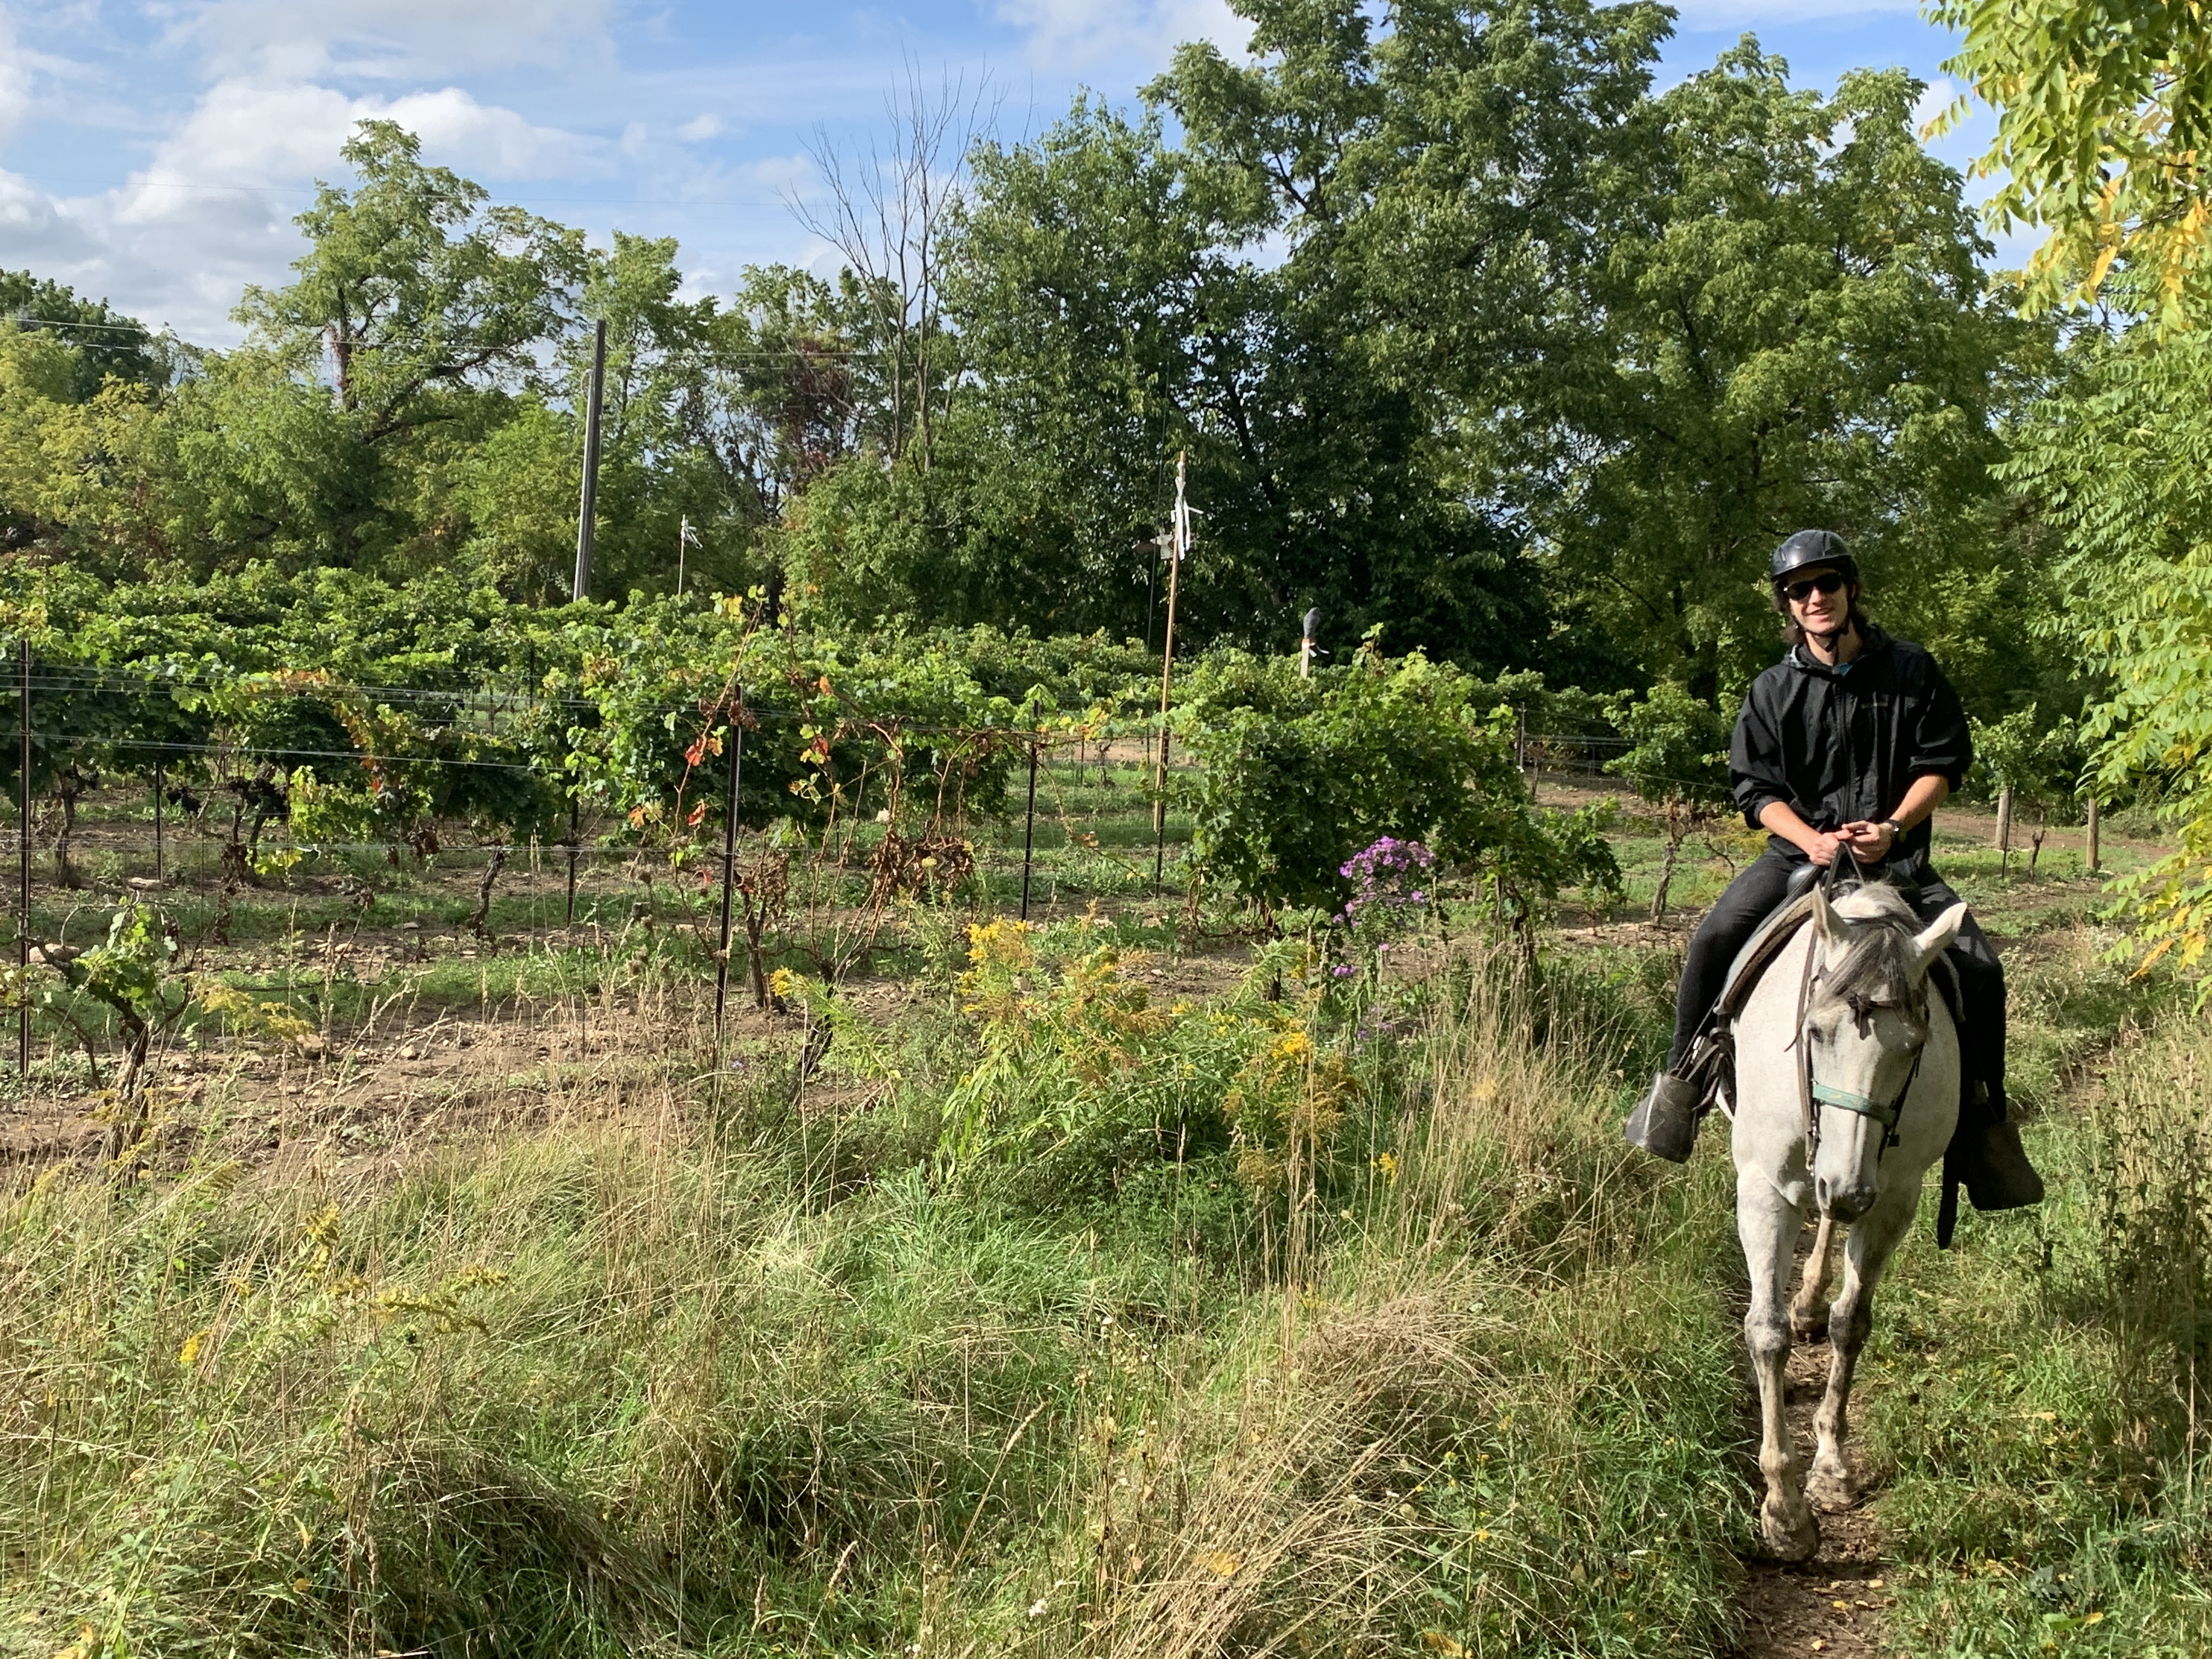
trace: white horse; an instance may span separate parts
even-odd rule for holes
[[[1819,1546],[1814,1507],[1830,1513],[1854,1504],[1860,1490],[1844,1455],[1847,1403],[1856,1360],[1870,1328],[1872,1290],[1916,1212],[1925,1171],[1942,1156],[1955,1126],[1961,1084],[1957,1031],[1942,997],[1930,994],[1929,968],[1956,936],[1966,907],[1954,904],[1923,930],[1904,894],[1875,884],[1830,902],[1816,890],[1814,918],[1772,962],[1735,1020],[1732,1152],[1737,1170],[1737,1220],[1751,1283],[1745,1329],[1761,1400],[1762,1541],[1777,1558],[1803,1560]],[[1832,1353],[1826,1391],[1816,1418],[1817,1451],[1802,1485],[1784,1411],[1785,1367],[1793,1331],[1808,1337],[1817,1328],[1832,1233],[1838,1223],[1849,1228],[1843,1282],[1826,1320]],[[1809,1205],[1819,1214],[1820,1233],[1796,1309],[1786,1307],[1794,1251]]]

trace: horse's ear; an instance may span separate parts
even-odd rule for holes
[[[1812,890],[1814,918],[1818,936],[1824,943],[1831,943],[1837,939],[1841,931],[1833,910],[1821,886],[1817,884]]]
[[[1941,954],[1955,941],[1968,912],[1968,907],[1961,901],[1954,904],[1943,911],[1935,921],[1916,937],[1915,944],[1919,971],[1925,971]]]

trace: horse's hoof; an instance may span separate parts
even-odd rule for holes
[[[1820,1536],[1818,1523],[1812,1511],[1801,1501],[1794,1506],[1779,1504],[1771,1498],[1761,1508],[1761,1533],[1763,1544],[1770,1555],[1783,1561],[1797,1562],[1810,1559],[1819,1548]]]
[[[1824,1305],[1816,1312],[1800,1313],[1793,1310],[1791,1319],[1791,1328],[1794,1340],[1800,1344],[1811,1344],[1826,1341],[1828,1331],[1828,1309]]]
[[[1862,1494],[1856,1482],[1846,1473],[1835,1473],[1815,1468],[1808,1478],[1805,1491],[1807,1499],[1813,1509],[1825,1514],[1836,1514],[1850,1510],[1858,1503]]]

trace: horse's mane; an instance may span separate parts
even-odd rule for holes
[[[1832,907],[1838,918],[1849,924],[1844,942],[1821,976],[1821,991],[1855,1007],[1910,1006],[1917,997],[1919,955],[1916,942],[1920,921],[1913,906],[1899,886],[1875,881],[1844,896]]]

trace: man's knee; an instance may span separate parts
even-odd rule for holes
[[[1692,938],[1692,949],[1712,941],[1729,940],[1739,947],[1784,897],[1792,865],[1770,852],[1755,860],[1735,878],[1701,921]]]

